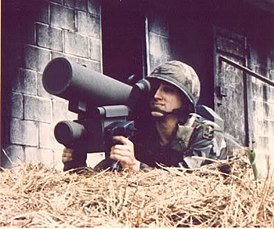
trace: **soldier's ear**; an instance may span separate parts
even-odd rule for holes
[[[190,111],[188,106],[182,106],[179,110],[179,123],[181,124],[185,124],[188,119],[191,112]]]
[[[185,111],[186,112],[189,114],[190,113],[195,113],[195,105],[191,103],[187,97],[185,96],[182,97],[183,101],[182,101],[183,103],[183,107],[185,108],[183,108]]]
[[[190,114],[193,113],[195,113],[195,106],[184,96],[183,95],[182,107],[178,110],[180,111],[179,114],[179,120],[180,124],[184,124],[188,119]]]

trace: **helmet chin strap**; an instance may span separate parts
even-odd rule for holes
[[[183,124],[188,120],[186,119],[190,116],[189,115],[192,111],[189,110],[191,109],[176,108],[178,109],[173,109],[172,111],[168,112],[158,109],[153,110],[152,112],[154,111],[160,113],[164,115],[159,117],[154,117],[154,118],[159,120],[164,119],[169,115],[177,115],[179,118],[179,123]]]
[[[160,118],[160,119],[164,118],[169,115],[179,115],[183,112],[181,112],[181,108],[177,108],[179,109],[173,109],[172,111],[168,112],[164,111],[160,109],[155,109],[151,111],[153,112],[157,112],[163,115],[164,116],[157,117],[155,118]]]

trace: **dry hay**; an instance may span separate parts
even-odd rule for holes
[[[254,181],[252,171],[247,163],[238,157],[229,161],[208,165],[194,171],[180,170],[173,168],[168,168],[164,170],[158,169],[146,172],[131,173],[125,172],[116,173],[112,172],[94,172],[86,169],[80,173],[62,172],[53,170],[39,164],[37,165],[31,164],[11,169],[6,169],[0,172],[1,179],[0,196],[0,227],[137,227],[274,227],[274,191],[267,180],[259,183],[257,189]],[[230,171],[229,175],[225,174]]]

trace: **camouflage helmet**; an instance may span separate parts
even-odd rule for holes
[[[148,76],[147,77],[148,81],[150,79],[157,79],[162,80],[171,84],[175,86],[181,90],[186,96],[191,103],[195,106],[196,106],[197,103],[200,95],[200,82],[199,78],[196,73],[192,67],[186,64],[179,61],[173,60],[175,61],[170,61],[163,64],[155,68],[152,73]]]

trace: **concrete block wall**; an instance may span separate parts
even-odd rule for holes
[[[73,120],[77,118],[76,114],[68,111],[68,101],[49,94],[45,91],[42,85],[42,73],[47,63],[54,58],[62,56],[71,59],[92,69],[101,72],[102,68],[101,17],[101,0],[35,0],[32,4],[19,0],[12,0],[20,5],[20,12],[28,18],[28,23],[24,23],[24,27],[20,31],[27,33],[27,39],[20,40],[21,34],[14,42],[20,45],[19,49],[24,50],[20,54],[21,64],[17,66],[17,75],[12,77],[10,98],[11,104],[10,113],[7,113],[9,122],[5,128],[5,141],[3,145],[4,151],[8,156],[7,160],[2,162],[2,166],[12,166],[22,162],[40,162],[58,169],[62,169],[61,157],[63,146],[56,141],[54,137],[54,128],[57,122],[68,119]],[[89,160],[91,166],[103,159],[103,154],[94,154]],[[30,11],[30,7],[34,7]]]
[[[252,112],[253,131],[252,136],[254,143],[253,147],[256,154],[256,163],[260,173],[262,176],[266,176],[268,169],[268,165],[270,165],[270,172],[274,175],[274,87],[267,84],[258,79],[252,77],[251,83],[252,88],[251,92],[252,100],[250,101]],[[259,46],[258,44],[252,43],[250,51],[251,55],[250,66],[252,70],[274,81],[274,47],[269,46],[265,49]]]

